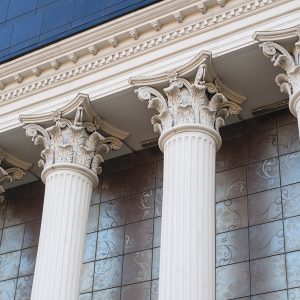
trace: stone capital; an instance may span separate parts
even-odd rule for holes
[[[103,161],[102,155],[110,150],[117,150],[121,148],[123,142],[118,137],[112,136],[103,136],[100,132],[104,134],[114,133],[123,139],[127,134],[105,122],[101,117],[96,114],[90,104],[89,97],[83,94],[79,94],[78,96],[65,106],[58,110],[46,114],[26,115],[21,115],[20,120],[25,124],[26,135],[31,138],[35,145],[42,145],[41,159],[38,163],[40,167],[44,169],[44,174],[47,169],[53,169],[53,165],[72,164],[78,165],[91,171],[96,175],[100,174],[102,169],[100,165]]]
[[[151,122],[154,126],[154,131],[161,135],[159,143],[162,150],[162,146],[164,137],[168,136],[171,129],[178,130],[181,125],[187,130],[188,126],[193,130],[198,126],[198,130],[207,131],[210,135],[214,135],[219,148],[220,144],[219,128],[225,125],[225,119],[232,115],[238,114],[241,109],[240,105],[246,98],[229,89],[218,77],[213,68],[211,60],[211,54],[208,52],[202,52],[187,64],[177,69],[158,75],[141,78],[134,78],[130,80],[133,85],[143,85],[136,90],[140,100],[148,102],[148,107],[156,110],[160,113],[152,117]],[[143,86],[146,85],[164,84],[165,87],[160,91],[152,86]]]
[[[3,195],[5,191],[4,186],[4,185],[13,183],[15,180],[19,180],[23,178],[25,175],[25,170],[28,170],[31,166],[31,164],[27,162],[23,161],[7,152],[4,149],[0,148],[0,203],[4,201],[4,197]]]
[[[292,114],[297,117],[297,112],[299,109],[300,101],[300,26],[284,29],[286,30],[267,31],[255,32],[254,39],[262,42],[260,45],[264,54],[271,59],[275,67],[279,67],[284,70],[284,72],[276,76],[275,81],[280,88],[281,92],[289,94],[289,107]],[[292,41],[292,51],[288,51],[285,46],[284,46],[279,43],[283,41]]]

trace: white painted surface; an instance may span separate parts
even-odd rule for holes
[[[189,130],[187,126],[181,131],[178,127],[170,134],[164,135],[160,138],[160,145],[164,150],[164,174],[162,228],[160,258],[160,281],[159,300],[215,300],[215,165],[216,143],[220,138],[216,131],[215,139],[210,131],[206,131],[200,124],[198,131],[194,123]]]
[[[85,234],[92,189],[97,179],[96,175],[88,169],[74,164],[56,164],[43,171],[44,178],[46,186],[40,236],[31,300],[73,300],[78,299],[79,292],[80,274]]]

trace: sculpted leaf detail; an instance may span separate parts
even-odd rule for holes
[[[263,48],[263,52],[266,56],[271,58],[271,62],[272,60],[274,62],[274,66],[279,66],[287,72],[289,73],[295,70],[296,66],[296,65],[293,58],[287,50],[283,47],[276,43],[272,42],[266,42],[262,44],[259,46]]]
[[[275,80],[276,84],[280,87],[281,92],[288,93],[290,98],[295,92],[300,90],[300,76],[299,55],[298,42],[295,43],[295,47],[293,55],[288,52],[285,48],[278,44],[273,42],[265,42],[260,45],[262,48],[264,54],[269,57],[276,67],[281,67],[287,74],[281,74],[277,75]]]
[[[103,161],[102,155],[110,150],[108,149],[116,150],[120,149],[123,143],[118,139],[114,137],[108,137],[106,138],[97,132],[103,119],[96,117],[93,122],[83,122],[84,108],[80,105],[76,111],[75,117],[73,122],[67,119],[61,118],[60,114],[57,114],[54,120],[56,124],[46,129],[36,124],[32,124],[25,126],[27,136],[31,137],[35,145],[41,144],[45,149],[41,152],[41,160],[38,162],[40,167],[45,168],[55,163],[74,163],[90,169],[98,175],[101,171],[100,165]]]
[[[149,110],[151,108],[156,110],[160,113],[159,114],[152,117],[151,122],[154,126],[154,131],[160,133],[161,133],[164,126],[172,126],[172,120],[167,103],[167,100],[156,90],[150,87],[143,87],[141,88],[140,88],[136,91],[140,100],[147,102],[148,102],[148,106]]]
[[[227,100],[225,96],[219,91],[215,83],[205,82],[206,70],[206,64],[201,64],[198,69],[194,82],[192,84],[186,79],[178,77],[177,73],[173,71],[168,74],[169,86],[163,89],[165,97],[158,91],[151,87],[142,87],[136,90],[140,100],[148,102],[148,108],[152,108],[157,110],[159,114],[152,117],[151,121],[154,126],[154,131],[161,134],[163,132],[174,126],[182,124],[200,124],[211,128],[218,131],[220,127],[225,125],[225,119],[231,115],[239,113],[240,109],[238,104]]]
[[[25,174],[25,173],[22,169],[15,167],[9,168],[5,170],[1,167],[0,168],[0,203],[4,201],[4,196],[2,195],[5,191],[3,185],[3,184],[7,183],[11,183],[16,180],[20,180]]]

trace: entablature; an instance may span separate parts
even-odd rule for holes
[[[264,17],[258,19],[258,14],[263,12],[267,9],[274,9],[270,14],[275,18],[283,15],[295,10],[295,1],[279,0],[257,0],[253,1],[237,0],[226,1],[214,0],[189,0],[185,1],[175,0],[165,0],[152,6],[97,27],[11,61],[0,66],[0,106],[8,104],[37,94],[46,90],[58,87],[63,84],[70,84],[84,77],[104,71],[109,74],[109,79],[117,75],[118,68],[113,68],[118,64],[130,62],[141,56],[145,55],[151,61],[159,61],[164,56],[168,54],[176,55],[174,45],[178,46],[185,40],[185,46],[180,45],[180,51],[186,51],[186,56],[189,60],[195,53],[189,53],[197,45],[198,50],[200,44],[205,45],[205,49],[212,51],[214,55],[221,55],[238,47],[242,47],[253,42],[250,34],[242,41],[235,28],[241,28],[240,32],[250,24],[265,21]],[[217,30],[219,34],[206,34],[211,30]],[[250,19],[249,24],[245,25],[242,18]],[[159,49],[160,55],[155,54],[156,58],[150,56]],[[233,43],[232,39],[232,33],[237,37]],[[237,22],[234,29],[229,25]],[[106,76],[97,76],[97,80],[102,79]],[[164,49],[173,46],[173,51]],[[275,9],[284,4],[280,10]],[[142,59],[144,65],[149,63]],[[224,43],[220,48],[221,39]],[[141,69],[142,64],[136,67]],[[226,35],[229,40],[226,43]],[[205,6],[205,10],[200,8]],[[186,45],[190,45],[189,50]],[[82,85],[87,86],[86,82]]]

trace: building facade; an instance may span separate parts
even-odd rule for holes
[[[119,300],[293,300],[300,299],[300,172],[299,110],[300,86],[299,49],[300,3],[296,0],[236,0],[90,1],[29,1],[26,5],[21,1],[2,1],[0,36],[3,41],[0,54],[0,231],[0,299]]]

